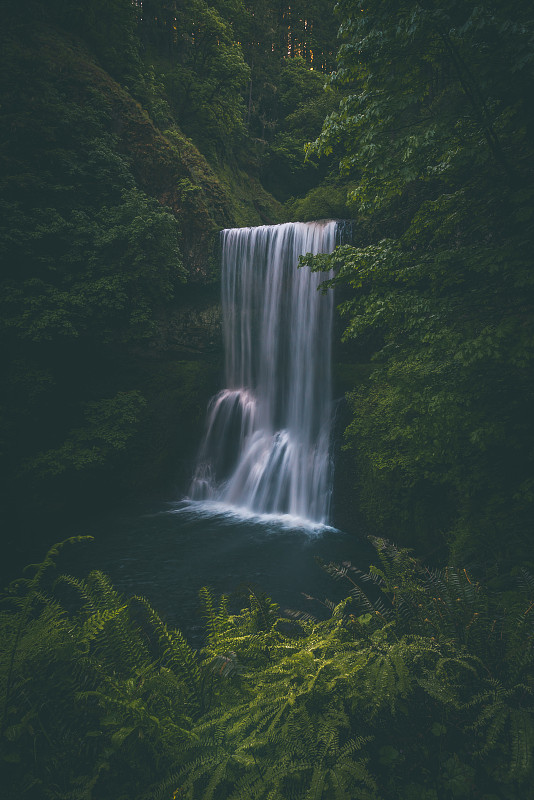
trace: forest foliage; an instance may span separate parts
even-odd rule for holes
[[[1,333],[5,364],[2,374],[1,460],[10,479],[4,487],[6,505],[19,500],[17,486],[23,485],[30,506],[40,491],[46,492],[46,480],[65,472],[88,472],[122,451],[135,430],[147,404],[135,382],[122,379],[114,365],[132,348],[148,342],[154,334],[157,309],[169,303],[185,280],[179,223],[174,214],[143,189],[135,175],[136,169],[120,145],[112,103],[96,83],[76,81],[72,60],[77,58],[61,40],[40,40],[33,49],[15,37],[8,38],[3,49],[11,69],[2,71],[2,189],[0,231],[0,249],[2,262]]]
[[[332,284],[344,293],[345,337],[373,367],[370,380],[350,394],[352,418],[346,432],[346,447],[354,453],[358,502],[375,530],[430,551],[441,545],[443,557],[450,547],[454,556],[505,570],[519,558],[532,560],[534,353],[533,261],[534,243],[534,122],[531,99],[534,89],[534,22],[530,3],[489,2],[483,6],[462,2],[375,2],[362,9],[341,0],[339,64],[330,81],[346,91],[338,109],[327,117],[321,135],[309,148],[310,152],[341,152],[340,169],[357,182],[349,200],[357,223],[354,245],[341,247],[331,258],[317,257],[315,267],[336,269]]]
[[[3,789],[8,797],[109,800],[267,798],[271,800],[437,800],[475,796],[485,800],[514,800],[532,797],[534,725],[533,634],[534,580],[524,571],[512,600],[503,602],[463,569],[428,570],[405,551],[377,538],[374,543],[379,564],[365,574],[349,564],[324,566],[333,578],[343,583],[347,598],[336,605],[325,601],[330,615],[321,621],[308,612],[282,612],[273,601],[250,590],[247,607],[230,612],[229,598],[216,599],[204,588],[200,598],[205,619],[205,645],[200,652],[193,650],[179,631],[166,625],[144,597],[123,598],[98,570],[83,579],[57,573],[55,565],[64,544],[53,547],[41,564],[34,565],[3,594],[0,627],[5,647],[0,665]]]

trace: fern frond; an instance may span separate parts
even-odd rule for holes
[[[511,743],[510,768],[510,774],[512,778],[520,778],[528,773],[533,763],[534,743],[534,715],[532,710],[517,708],[510,710]]]
[[[74,536],[52,546],[47,552],[43,561],[30,567],[35,569],[35,575],[27,581],[19,582],[19,586],[27,592],[23,601],[19,604],[20,616],[11,647],[6,675],[2,715],[0,722],[0,735],[5,729],[12,685],[14,664],[23,631],[28,622],[36,595],[40,590],[42,578],[48,569],[55,567],[55,558],[66,545],[94,539],[89,536]]]
[[[520,575],[518,579],[518,588],[526,595],[530,598],[534,598],[534,576],[527,570],[523,567],[520,571]]]
[[[136,596],[131,600],[141,606],[162,650],[162,663],[182,678],[188,689],[191,697],[200,708],[202,702],[202,678],[196,653],[189,645],[179,630],[169,630],[160,617],[145,598]]]

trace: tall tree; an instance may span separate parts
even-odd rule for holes
[[[243,9],[239,0],[222,0],[218,3],[208,3],[203,0],[190,0],[179,4],[172,0],[150,0],[139,9],[139,32],[145,47],[145,61],[155,63],[166,93],[172,114],[180,126],[201,145],[204,151],[213,153],[216,144],[223,146],[236,140],[244,133],[244,95],[248,84],[249,70],[243,59],[242,50],[234,35],[232,20],[236,21]]]
[[[372,343],[377,366],[370,384],[352,396],[354,418],[346,436],[358,455],[361,502],[374,523],[396,535],[414,536],[414,530],[428,542],[439,528],[458,549],[501,556],[530,549],[528,530],[534,497],[532,473],[534,433],[531,410],[534,399],[534,270],[534,149],[531,96],[534,89],[534,24],[530,3],[493,0],[483,7],[459,2],[370,2],[363,9],[341,0],[341,40],[338,68],[331,81],[349,90],[336,112],[329,116],[312,151],[342,150],[341,169],[359,179],[351,200],[359,221],[359,247],[342,249],[334,259],[339,269],[335,283],[351,286],[354,294],[344,307],[349,322],[345,337]]]

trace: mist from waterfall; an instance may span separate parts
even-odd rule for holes
[[[190,489],[190,498],[199,501],[217,501],[234,509],[261,515],[286,515],[314,523],[324,524],[328,522],[332,480],[332,468],[330,448],[332,409],[331,384],[331,337],[333,302],[333,290],[323,293],[317,289],[328,275],[297,267],[299,255],[309,253],[332,252],[335,247],[337,222],[322,221],[222,230],[222,303],[225,355],[225,388],[211,399],[208,409],[206,431],[198,456],[196,469]]]

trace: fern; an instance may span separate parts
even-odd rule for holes
[[[32,606],[39,592],[43,578],[47,570],[55,567],[55,558],[64,546],[93,539],[93,537],[76,536],[67,539],[60,543],[53,545],[48,551],[43,561],[38,564],[29,565],[26,569],[34,569],[35,573],[32,579],[20,579],[11,584],[8,588],[8,598],[14,606],[20,610],[20,616],[14,632],[13,640],[10,647],[4,689],[4,696],[2,716],[0,724],[0,736],[5,729],[12,685],[14,667],[21,636],[32,612]],[[17,595],[21,589],[26,591],[21,597]]]
[[[464,569],[426,570],[408,553],[380,539],[377,543],[380,564],[366,574],[347,563],[325,568],[347,587],[347,597],[339,603],[325,602],[331,617],[322,621],[293,613],[290,622],[269,598],[249,590],[247,607],[231,615],[226,598],[218,600],[205,588],[201,594],[207,634],[204,650],[195,653],[180,632],[167,626],[144,597],[123,598],[102,573],[94,572],[84,579],[64,575],[52,586],[48,564],[37,582],[27,577],[11,586],[0,621],[8,647],[0,671],[0,687],[9,697],[3,734],[5,757],[14,761],[7,792],[21,797],[26,788],[42,785],[50,798],[74,800],[154,800],[355,800],[427,798],[450,794],[477,783],[486,794],[498,786],[503,795],[525,796],[533,773],[532,584],[525,576],[508,606],[501,605]],[[66,609],[55,595],[56,587],[74,592],[78,605]],[[422,763],[419,785],[404,781]]]
[[[145,598],[136,596],[132,600],[142,607],[152,631],[156,636],[161,652],[161,663],[168,667],[182,679],[187,688],[191,700],[199,710],[202,704],[202,679],[196,654],[188,644],[179,630],[170,631]]]
[[[228,601],[226,597],[222,595],[217,608],[211,592],[207,587],[202,587],[199,594],[201,605],[202,614],[206,621],[207,642],[208,644],[216,642],[226,629],[229,618],[228,607]]]
[[[28,775],[35,785],[43,784],[51,798],[85,798],[122,796],[112,778],[130,765],[122,779],[129,786],[149,785],[176,760],[176,755],[191,739],[192,716],[200,714],[202,687],[197,657],[178,631],[169,630],[145,599],[124,600],[102,573],[92,572],[85,580],[63,575],[52,585],[48,575],[59,547],[54,547],[34,576],[11,585],[6,600],[11,609],[0,616],[3,634],[12,642],[0,665],[0,685],[5,693],[4,758],[19,766],[12,768],[13,797],[19,795]],[[50,588],[70,587],[79,599],[79,610],[67,612],[56,598],[47,593]],[[47,579],[47,592],[42,588],[44,575]]]

